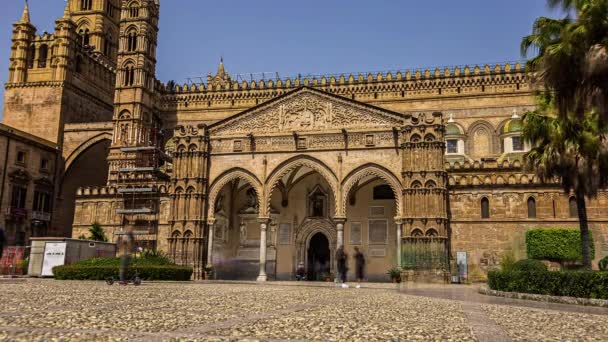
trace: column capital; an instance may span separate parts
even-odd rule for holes
[[[208,218],[207,220],[207,224],[211,226],[213,226],[216,221],[216,219],[214,218]]]
[[[258,223],[268,225],[270,221],[270,218],[266,217],[258,217],[257,220]]]
[[[333,220],[336,224],[342,224],[342,225],[348,220],[345,217],[334,217]]]
[[[396,224],[401,225],[404,223],[404,219],[401,217],[394,217],[394,220]]]

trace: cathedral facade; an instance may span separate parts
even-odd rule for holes
[[[433,278],[457,269],[473,278],[498,265],[505,251],[525,258],[524,234],[528,229],[546,227],[578,228],[575,198],[563,193],[558,184],[543,184],[522,166],[522,156],[530,147],[522,138],[522,115],[535,107],[534,86],[519,63],[291,78],[234,80],[221,62],[216,73],[200,84],[161,83],[155,76],[160,0],[69,0],[53,34],[37,35],[26,6],[23,16],[14,26],[10,73],[5,95],[4,124],[57,144],[62,156],[55,186],[50,230],[58,235],[84,236],[92,223],[100,223],[113,241],[131,227],[136,231],[140,247],[164,251],[178,263],[194,266],[196,279],[211,265],[220,279],[292,279],[298,264],[303,263],[309,280],[323,280],[335,274],[335,250],[342,245],[350,256],[356,246],[366,255],[369,280],[385,280],[388,269],[399,266]],[[608,253],[608,197],[602,193],[588,203],[597,259]],[[28,218],[19,224],[27,230]]]

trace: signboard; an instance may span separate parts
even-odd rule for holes
[[[458,272],[461,279],[466,279],[468,276],[467,257],[467,253],[465,252],[457,252],[457,262]]]
[[[67,243],[65,242],[46,242],[45,246],[44,253],[43,263],[41,276],[53,276],[52,268],[56,266],[60,266],[65,264],[65,258]]]

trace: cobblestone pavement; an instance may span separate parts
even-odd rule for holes
[[[0,282],[0,340],[21,341],[124,341],[261,341],[306,340],[329,341],[345,340],[352,341],[398,340],[403,341],[482,341],[577,340],[608,341],[608,315],[492,304],[410,295],[398,292],[393,288],[357,289],[353,288],[345,289],[326,286],[290,286],[279,284],[256,285],[252,284],[146,283],[139,287],[108,286],[100,282],[61,282],[49,280],[29,280],[25,282]]]

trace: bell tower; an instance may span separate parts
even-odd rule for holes
[[[113,129],[113,138],[108,158],[109,168],[108,183],[116,188],[120,197],[116,213],[121,216],[121,231],[115,234],[123,234],[126,228],[133,228],[140,244],[145,241],[146,248],[152,249],[156,248],[161,192],[161,187],[170,179],[165,172],[165,163],[172,159],[162,152],[163,140],[160,128],[161,124],[154,90],[159,8],[159,0],[122,0],[117,59],[117,70],[114,99]]]
[[[8,83],[22,83],[26,81],[26,76],[28,68],[28,60],[33,61],[35,52],[31,44],[35,37],[36,29],[31,23],[30,18],[29,7],[26,1],[23,13],[19,21],[14,24],[9,72]]]
[[[97,51],[105,55],[111,60],[115,61],[118,49],[119,24],[120,20],[121,0],[69,0],[69,8],[72,19],[76,25],[76,30],[83,46],[89,46],[94,47],[94,51]]]

